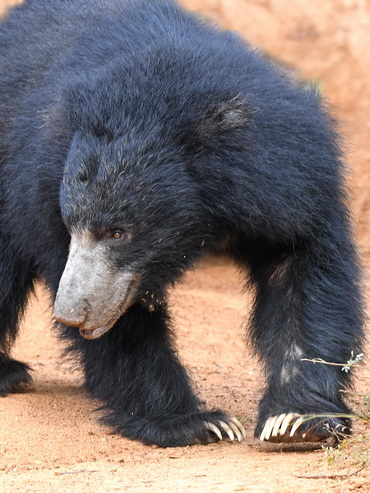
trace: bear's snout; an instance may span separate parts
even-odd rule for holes
[[[72,233],[68,258],[59,285],[54,304],[54,317],[57,321],[69,326],[78,327],[81,335],[87,339],[96,339],[109,330],[134,301],[136,289],[139,281],[137,276],[131,271],[114,271],[110,262],[109,250],[94,240],[91,234],[86,232]]]
[[[57,321],[69,326],[79,327],[83,326],[87,318],[88,313],[89,309],[89,305],[87,300],[75,306],[71,306],[59,299],[55,301],[54,308],[54,317]]]

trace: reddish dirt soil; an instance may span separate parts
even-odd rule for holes
[[[256,410],[263,383],[260,367],[244,344],[244,333],[250,300],[241,290],[241,281],[236,270],[223,259],[210,259],[198,267],[170,297],[177,326],[179,353],[192,374],[200,394],[210,406],[219,407],[243,419],[247,430],[247,439],[241,443],[224,442],[212,445],[170,449],[148,447],[112,434],[109,429],[98,424],[93,410],[99,405],[81,389],[81,375],[73,363],[61,359],[62,345],[50,329],[50,313],[45,293],[39,288],[27,311],[14,356],[31,364],[34,370],[35,391],[12,395],[0,400],[0,492],[40,492],[167,491],[278,492],[369,491],[370,475],[368,468],[348,478],[324,478],[334,472],[328,464],[327,452],[321,448],[264,444],[252,438]],[[310,79],[319,79],[324,92],[330,99],[336,113],[343,121],[351,170],[350,182],[356,231],[365,266],[370,262],[370,236],[370,155],[368,149],[370,138],[370,86],[368,82],[370,69],[370,0],[295,0],[185,0],[184,4],[209,16],[227,28],[241,31],[250,41]],[[368,365],[359,369],[356,393],[369,393],[370,370]],[[0,1],[0,15],[16,1]]]

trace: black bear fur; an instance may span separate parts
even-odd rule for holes
[[[320,95],[303,87],[283,70],[264,58],[234,34],[210,26],[168,0],[26,0],[25,4],[12,10],[0,27],[0,394],[18,391],[31,381],[28,365],[11,359],[10,351],[17,334],[19,322],[36,281],[43,281],[55,300],[68,257],[72,231],[88,231],[112,273],[134,271],[138,279],[133,302],[109,331],[94,341],[82,337],[76,323],[55,322],[70,351],[78,355],[83,365],[87,390],[105,403],[104,421],[126,437],[161,446],[182,446],[220,439],[206,424],[229,420],[222,411],[206,409],[194,393],[188,375],[177,358],[165,291],[208,252],[224,252],[239,265],[256,294],[248,335],[266,371],[266,389],[259,408],[255,436],[259,436],[269,417],[287,413],[328,415],[329,429],[339,424],[349,433],[350,418],[334,416],[350,412],[341,391],[351,385],[351,375],[337,366],[315,364],[301,360],[319,358],[332,363],[344,363],[361,351],[364,320],[359,268],[351,231],[344,180],[343,154],[335,123]],[[299,439],[321,439],[330,435],[321,418],[301,424]],[[105,303],[105,291],[96,286]]]

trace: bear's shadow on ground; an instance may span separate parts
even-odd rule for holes
[[[38,382],[37,379],[34,385],[34,388],[30,390],[25,392],[35,394],[42,396],[49,395],[55,395],[55,397],[62,396],[66,397],[70,396],[79,399],[83,399],[87,402],[90,400],[95,401],[95,399],[92,399],[84,388],[82,384],[76,383],[77,384],[62,382],[59,378],[54,378],[47,381]]]

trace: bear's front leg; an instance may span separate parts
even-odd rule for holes
[[[193,392],[187,373],[180,363],[175,353],[166,309],[162,306],[157,308],[152,312],[140,304],[133,305],[108,333],[96,340],[85,340],[80,336],[74,336],[73,349],[82,354],[87,387],[91,394],[105,402],[102,408],[105,412],[102,422],[111,426],[125,437],[140,440],[146,444],[155,444],[162,447],[186,446],[193,444],[205,444],[228,438],[241,441],[245,436],[244,428],[239,421],[218,410],[207,411]],[[66,328],[67,334],[77,330],[72,328]]]
[[[357,355],[362,350],[363,323],[361,295],[358,286],[358,276],[354,253],[344,236],[340,244],[331,237],[328,245],[314,245],[309,249],[303,248],[290,251],[286,249],[257,252],[250,262],[252,279],[256,287],[256,298],[255,309],[252,319],[251,335],[256,348],[266,368],[267,386],[264,397],[261,401],[255,435],[263,441],[284,442],[316,442],[332,437],[339,439],[351,433],[350,411],[345,402],[343,390],[350,385],[352,375],[343,371],[341,367],[351,358],[351,353]],[[317,360],[327,363],[318,365]]]

